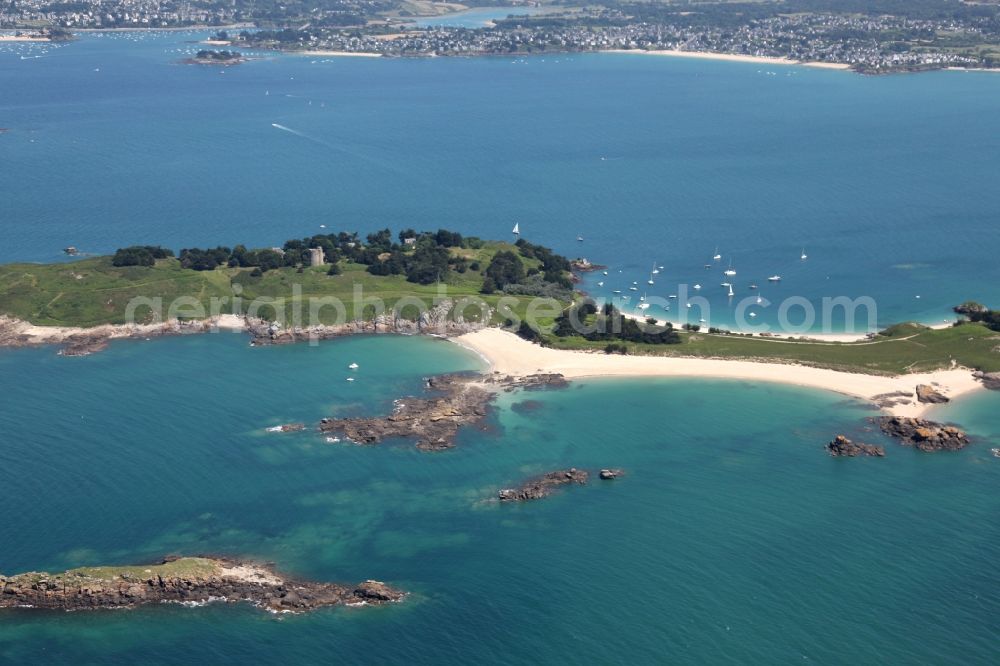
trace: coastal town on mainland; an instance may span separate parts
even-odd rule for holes
[[[584,6],[530,2],[503,2],[495,17],[474,28],[441,21],[420,22],[421,17],[445,16],[471,8],[463,4],[406,0],[381,4],[349,0],[331,0],[307,11],[302,5],[269,3],[247,6],[216,2],[201,3],[116,0],[55,5],[37,0],[15,0],[0,9],[0,30],[16,31],[2,40],[63,39],[75,31],[92,30],[211,28],[219,30],[211,41],[225,46],[327,55],[364,55],[394,57],[461,56],[505,56],[612,51],[751,60],[776,64],[800,63],[854,70],[869,74],[946,69],[1000,69],[1000,6],[994,3],[958,3],[942,12],[940,0],[916,0],[901,11],[899,3],[869,3],[793,0],[751,3],[701,2],[630,3],[611,0]]]

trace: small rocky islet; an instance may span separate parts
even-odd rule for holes
[[[549,496],[557,488],[573,484],[586,485],[591,475],[588,471],[575,468],[552,471],[530,479],[526,481],[516,488],[507,488],[499,490],[497,498],[501,502],[520,502],[541,499]],[[598,471],[598,477],[603,480],[613,480],[624,475],[624,470],[607,468]]]
[[[374,445],[391,438],[407,438],[416,440],[416,447],[423,451],[440,451],[453,448],[460,427],[481,424],[487,415],[489,407],[499,392],[523,389],[562,388],[568,384],[561,374],[538,374],[520,377],[495,373],[487,376],[455,374],[433,377],[427,380],[427,389],[437,394],[426,397],[409,397],[398,399],[391,415],[379,417],[325,418],[320,422],[319,429],[324,434],[342,433],[349,440],[359,444]]]
[[[914,447],[923,452],[954,451],[960,450],[970,443],[968,435],[958,427],[917,418],[898,416],[873,417],[872,422],[885,434],[899,441],[902,445]],[[854,442],[843,435],[838,435],[824,447],[832,457],[853,457],[864,456],[885,457],[885,447],[864,443]]]
[[[834,439],[825,446],[832,457],[851,457],[864,456],[885,457],[885,452],[884,447],[862,443],[856,443],[849,439],[843,435],[837,435]]]
[[[272,612],[302,612],[338,605],[378,605],[401,601],[406,594],[379,581],[369,580],[355,585],[293,580],[281,576],[268,566],[228,559],[196,557],[168,557],[159,563],[150,565],[78,568],[55,574],[32,572],[11,576],[0,575],[0,608],[31,608],[69,611],[108,608],[130,608],[153,603],[203,603],[212,601],[247,602]]]
[[[943,424],[923,419],[898,416],[884,416],[876,418],[875,422],[883,433],[900,441],[903,445],[912,446],[924,452],[949,451],[961,450],[971,442],[964,431],[953,425]]]

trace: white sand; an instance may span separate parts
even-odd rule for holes
[[[309,50],[311,51],[292,52],[288,52],[292,54],[299,53],[304,56],[327,57],[366,57],[375,58],[382,57],[381,54],[375,53],[351,52],[324,50]]]
[[[881,394],[904,391],[913,395],[916,384],[937,384],[936,388],[951,399],[983,388],[967,368],[890,377],[836,371],[793,364],[714,359],[609,355],[601,353],[547,349],[530,343],[509,332],[494,328],[490,328],[456,337],[454,341],[478,354],[490,364],[491,370],[514,375],[525,375],[540,372],[560,373],[568,378],[598,377],[688,377],[775,382],[828,390],[869,401]],[[886,410],[892,414],[913,417],[922,415],[930,406],[918,403],[914,396],[908,404],[901,404]]]
[[[51,41],[48,37],[25,35],[18,35],[7,34],[3,35],[0,35],[0,42],[47,42]]]
[[[799,64],[809,67],[839,70],[849,70],[851,65],[844,63],[817,62],[800,62]]]
[[[610,53],[638,54],[718,60],[737,62],[782,65],[801,65],[811,67],[844,70],[851,68],[848,64],[817,62],[804,62],[791,59],[778,57],[758,56],[695,51],[671,50],[614,49],[604,51]]]

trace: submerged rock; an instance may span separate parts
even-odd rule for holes
[[[304,423],[290,423],[266,428],[266,432],[279,432],[283,433],[292,432],[299,432],[305,430],[306,426]]]
[[[951,400],[930,385],[922,384],[916,386],[916,395],[917,399],[920,403],[935,404],[947,403]]]
[[[964,431],[954,426],[947,425],[921,419],[897,416],[885,416],[877,419],[877,423],[883,432],[900,440],[903,444],[915,447],[922,451],[929,452],[945,450],[959,450],[969,444],[969,439]]]
[[[836,457],[847,457],[866,456],[885,457],[885,451],[883,447],[861,443],[854,443],[849,439],[842,435],[837,435],[835,439],[827,444],[826,448],[830,455]]]
[[[500,490],[497,497],[501,502],[524,501],[540,499],[549,496],[553,489],[568,484],[586,484],[589,478],[588,472],[574,468],[564,470],[553,471],[527,481],[518,488]]]
[[[603,480],[612,480],[621,477],[624,473],[624,471],[620,469],[602,469],[599,473],[599,478]]]
[[[296,581],[283,578],[270,568],[261,565],[224,559],[190,557],[186,558],[167,558],[157,565],[117,567],[92,567],[70,570],[60,574],[28,573],[7,577],[0,574],[0,608],[37,608],[70,610],[132,607],[145,604],[168,602],[203,603],[211,601],[249,602],[271,611],[300,612],[331,605],[364,603],[379,604],[400,601],[405,594],[377,581],[366,581],[354,587],[331,583]]]

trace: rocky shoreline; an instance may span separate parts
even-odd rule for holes
[[[325,434],[340,433],[349,440],[358,444],[373,445],[392,438],[408,438],[417,440],[416,447],[423,451],[440,451],[454,447],[457,435],[461,427],[481,424],[498,392],[518,389],[559,388],[566,385],[565,378],[557,374],[538,374],[525,377],[516,377],[497,374],[483,376],[479,375],[451,374],[427,379],[427,389],[437,394],[427,397],[408,397],[397,400],[393,412],[384,417],[324,418],[319,425],[319,431]]]
[[[448,299],[431,310],[425,312],[416,320],[380,315],[369,321],[356,320],[340,324],[308,326],[286,326],[258,319],[250,319],[237,315],[223,315],[202,320],[174,320],[158,323],[145,324],[101,325],[89,328],[75,327],[39,326],[0,314],[0,347],[20,348],[53,345],[60,347],[59,354],[65,356],[84,356],[103,351],[112,340],[142,340],[168,336],[216,332],[221,329],[247,332],[253,346],[323,341],[352,335],[390,333],[407,335],[424,334],[448,337],[461,335],[483,328],[481,323],[448,318],[454,303]]]
[[[199,604],[213,601],[248,602],[273,612],[302,612],[335,605],[377,605],[401,601],[405,594],[378,581],[365,581],[355,586],[285,579],[266,566],[226,559],[187,557],[166,559],[158,564],[145,566],[80,568],[57,574],[32,572],[11,576],[0,575],[0,608],[28,608],[62,610],[77,610],[107,608],[130,608],[148,604],[173,602]]]
[[[314,342],[361,334],[391,333],[407,335],[426,334],[447,337],[462,335],[483,328],[481,323],[448,318],[454,306],[452,300],[446,300],[430,310],[422,312],[419,318],[415,320],[398,317],[388,314],[379,315],[368,321],[356,320],[342,324],[307,326],[282,326],[276,323],[262,320],[245,320],[245,328],[251,337],[251,344],[255,346],[289,344],[304,342]]]
[[[0,315],[0,346],[17,348],[56,345],[60,347],[59,354],[65,356],[83,356],[105,350],[111,340],[126,339],[141,340],[159,337],[212,332],[220,329],[219,318],[189,321],[176,320],[155,324],[117,325],[103,325],[89,328],[47,327],[36,326],[20,320]]]

